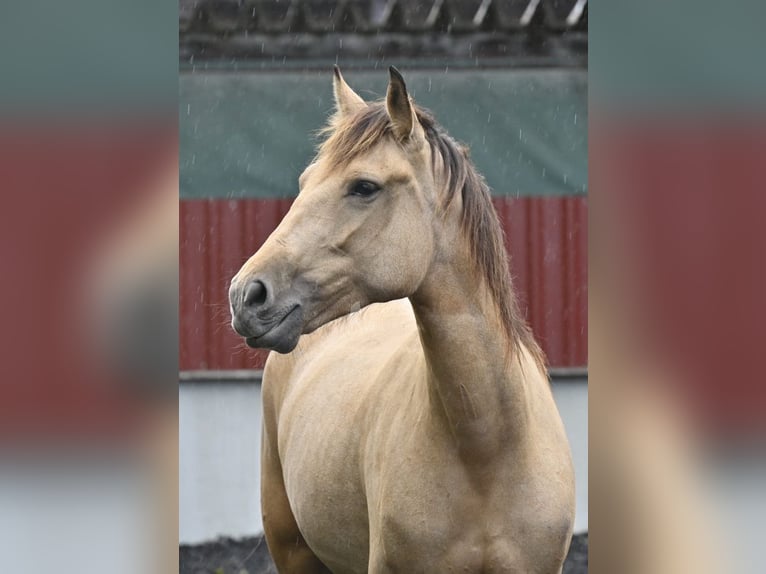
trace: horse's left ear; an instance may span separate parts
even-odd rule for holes
[[[334,68],[334,77],[333,86],[337,112],[341,116],[348,116],[367,106],[363,99],[351,89],[342,77],[339,67],[336,65]]]
[[[415,113],[414,107],[409,97],[403,77],[395,67],[389,67],[390,79],[387,91],[386,104],[386,108],[393,125],[395,136],[401,141],[409,139],[419,130],[420,126]]]

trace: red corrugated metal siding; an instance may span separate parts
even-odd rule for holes
[[[494,203],[506,232],[506,248],[510,256],[514,284],[523,308],[538,340],[546,352],[550,365],[557,367],[578,367],[587,365],[587,199],[579,197],[559,197],[555,198],[495,198]]]
[[[254,368],[262,366],[266,353],[250,350],[230,328],[227,292],[229,281],[248,257],[258,249],[289,209],[292,200],[255,199],[241,200],[211,200],[181,200],[180,289],[180,366],[181,370]],[[506,246],[510,254],[515,286],[536,336],[547,354],[552,367],[586,366],[587,360],[587,201],[584,197],[564,197],[495,198],[494,203],[506,231]]]
[[[257,250],[289,209],[293,200],[181,200],[180,205],[180,370],[217,369],[243,369],[262,366],[266,353],[253,351],[231,330],[228,301],[228,286],[231,278],[251,254]]]

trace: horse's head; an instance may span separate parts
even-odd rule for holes
[[[308,333],[337,318],[375,302],[382,302],[412,295],[423,280],[435,252],[434,216],[438,210],[431,148],[400,74],[392,68],[385,102],[365,103],[345,82],[336,67],[334,85],[337,111],[326,131],[328,135],[317,156],[299,178],[300,193],[285,218],[260,249],[246,262],[232,280],[229,292],[233,327],[252,347],[269,348],[285,353],[294,349],[301,334]]]

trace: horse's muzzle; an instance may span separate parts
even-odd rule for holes
[[[253,348],[271,349],[281,353],[287,353],[293,350],[297,344],[303,328],[303,309],[297,297],[287,296],[276,299],[273,289],[264,280],[251,280],[243,286],[238,282],[232,282],[229,293],[233,329],[241,336],[245,338],[248,345]]]

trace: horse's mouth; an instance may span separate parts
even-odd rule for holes
[[[303,311],[301,306],[296,304],[277,322],[268,331],[257,337],[246,337],[246,344],[252,348],[270,349],[281,353],[289,353],[296,347],[302,331],[303,319]]]

